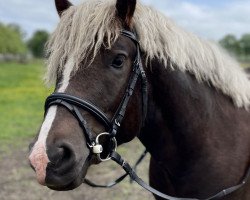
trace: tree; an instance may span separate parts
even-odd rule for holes
[[[230,52],[234,54],[235,55],[239,55],[240,51],[239,53],[239,44],[237,39],[234,35],[230,34],[228,35],[227,35],[221,40],[219,42],[222,46]]]
[[[15,32],[19,34],[23,41],[23,37],[24,38],[26,34],[25,33],[19,25],[11,23],[12,24],[8,24],[8,27],[15,31]]]
[[[241,48],[241,53],[245,56],[250,56],[250,34],[244,34],[241,38],[239,42],[240,50]]]
[[[49,36],[48,32],[41,30],[39,30],[35,32],[32,37],[28,42],[28,46],[31,51],[35,57],[40,58],[44,57],[45,53],[44,55],[44,47],[49,37]]]
[[[21,30],[21,28],[17,25],[11,24],[13,25],[5,25],[1,23],[0,24],[0,54],[10,54],[19,55],[24,54],[28,51],[27,50],[25,43],[23,42],[23,38]]]

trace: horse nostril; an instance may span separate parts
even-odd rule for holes
[[[48,148],[47,153],[50,161],[50,165],[51,165],[55,168],[64,168],[68,166],[72,166],[73,165],[75,161],[75,157],[73,149],[67,144],[59,144],[61,145],[57,145],[50,147],[52,148]]]
[[[49,150],[49,154],[48,152],[49,159],[51,163],[51,164],[55,165],[59,165],[57,164],[63,159],[64,155],[64,149],[62,148],[54,147],[50,149]]]

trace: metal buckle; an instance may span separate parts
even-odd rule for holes
[[[118,119],[115,119],[115,124],[119,127],[122,125],[116,120]]]
[[[100,137],[104,136],[108,136],[111,135],[107,132],[105,132],[100,134],[96,137],[95,142],[95,143],[88,146],[92,149],[92,153],[96,154],[99,161],[103,162],[108,161],[111,159],[111,151],[110,153],[107,157],[103,159],[102,157],[101,159],[101,154],[103,151],[103,147],[99,142]],[[117,142],[115,137],[113,137],[112,139],[111,137],[112,144],[113,142],[113,148],[112,152],[117,150]]]

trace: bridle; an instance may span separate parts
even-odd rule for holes
[[[47,98],[45,105],[45,112],[53,105],[59,105],[63,106],[68,109],[69,113],[70,111],[78,121],[85,135],[87,141],[87,145],[90,149],[92,153],[96,155],[100,161],[106,161],[111,159],[111,152],[116,151],[117,145],[116,136],[120,126],[122,123],[130,99],[133,94],[136,84],[140,76],[141,81],[142,103],[142,116],[143,122],[146,118],[147,106],[147,81],[145,72],[142,66],[139,44],[135,35],[131,32],[124,30],[120,33],[129,38],[136,44],[137,52],[135,60],[133,64],[132,71],[126,91],[118,108],[111,120],[95,105],[87,101],[74,96],[63,93],[54,93]],[[81,114],[78,108],[85,110],[93,115],[98,121],[104,125],[106,132],[102,133],[95,137],[93,135],[89,129],[85,120]],[[110,140],[109,150],[110,152],[106,158],[101,158],[101,153],[103,152],[103,148],[99,141],[101,137],[106,137]]]
[[[91,156],[96,156],[101,162],[110,160],[111,159],[120,165],[124,169],[126,173],[114,182],[106,186],[95,184],[86,179],[84,182],[94,187],[111,187],[122,181],[128,174],[131,178],[131,180],[136,181],[141,186],[150,192],[165,199],[172,200],[200,200],[193,198],[180,198],[169,196],[158,191],[148,185],[138,177],[134,169],[116,152],[117,144],[116,137],[125,115],[129,101],[134,91],[136,85],[140,77],[141,82],[142,104],[142,120],[144,124],[147,113],[147,103],[148,93],[146,73],[143,68],[141,58],[139,41],[134,33],[123,29],[120,34],[129,38],[135,43],[137,54],[134,62],[126,91],[119,106],[112,119],[110,120],[103,111],[102,111],[95,105],[87,101],[65,93],[54,93],[47,98],[45,104],[45,115],[49,108],[54,105],[64,106],[78,121],[80,126],[83,130],[87,145],[91,152]],[[89,129],[86,121],[79,110],[79,108],[88,112],[94,116],[105,128],[106,132],[98,134],[95,138]],[[212,200],[219,199],[235,191],[244,186],[250,175],[250,168],[241,183],[237,185],[224,190],[211,197],[204,199],[205,200]],[[101,154],[104,150],[100,142],[100,137],[105,137],[109,140],[108,153],[103,159]],[[136,167],[144,157],[146,153],[146,150],[136,164]]]

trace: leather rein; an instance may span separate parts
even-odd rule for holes
[[[143,180],[139,178],[135,171],[135,169],[145,156],[147,151],[144,152],[133,168],[116,152],[117,146],[116,136],[125,115],[128,104],[130,99],[133,94],[136,84],[140,78],[141,82],[142,102],[142,119],[144,124],[147,113],[147,103],[148,93],[146,73],[143,68],[140,52],[140,45],[136,36],[133,32],[122,30],[120,35],[130,38],[135,43],[137,50],[137,54],[134,63],[126,91],[120,104],[114,116],[111,120],[95,105],[87,101],[65,93],[53,93],[46,99],[45,106],[45,115],[50,107],[55,105],[64,106],[77,120],[84,133],[86,139],[87,145],[91,152],[91,156],[96,156],[101,162],[110,160],[111,159],[121,166],[126,173],[113,182],[107,185],[98,185],[87,179],[83,182],[93,187],[109,188],[121,182],[125,177],[129,175],[132,181],[136,182],[145,189],[158,196],[168,200],[200,200],[202,199],[190,198],[180,198],[174,197],[164,194],[148,185]],[[104,125],[107,132],[101,133],[98,136],[94,137],[87,125],[86,121],[80,112],[79,108],[91,113],[96,119]],[[250,169],[249,169],[242,182],[235,186],[225,189],[218,193],[210,197],[202,200],[216,200],[228,195],[244,186],[250,175]],[[109,140],[108,150],[108,154],[103,158],[102,154],[104,150],[100,142],[100,137],[104,137]]]

